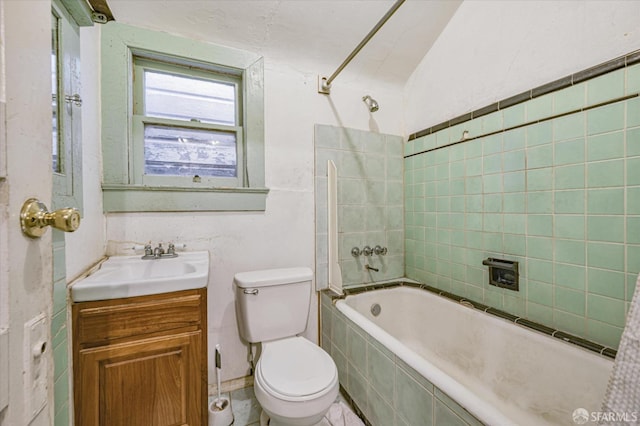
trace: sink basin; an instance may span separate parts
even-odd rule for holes
[[[206,287],[208,281],[209,265],[209,254],[206,250],[198,252],[180,252],[178,257],[149,260],[142,260],[140,256],[114,256],[109,258],[93,273],[71,286],[72,301],[76,302],[111,299],[157,294]]]

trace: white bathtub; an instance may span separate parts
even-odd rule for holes
[[[572,425],[572,412],[579,408],[599,412],[613,363],[611,359],[535,331],[420,289],[403,286],[366,292],[349,296],[335,304],[338,310],[485,424],[493,426],[504,425]],[[379,304],[382,312],[376,317],[370,312],[373,303]]]

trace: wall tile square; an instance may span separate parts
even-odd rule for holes
[[[560,310],[578,315],[584,315],[585,311],[585,293],[561,287],[555,287],[555,307]]]
[[[553,260],[553,239],[545,237],[526,237],[527,247],[527,257],[548,260]]]
[[[611,188],[609,189],[591,189],[587,191],[587,212],[590,214],[624,214],[624,189],[620,188]],[[629,197],[629,203],[631,203],[631,199]]]
[[[531,280],[544,282],[549,283],[553,283],[553,263],[549,261],[534,259],[529,259],[527,262],[527,278]]]
[[[558,118],[554,120],[554,140],[557,141],[579,138],[583,137],[585,133],[585,113],[578,113]]]
[[[520,149],[524,148],[526,145],[526,129],[523,127],[514,129],[504,132],[503,137],[503,143],[504,151],[508,151]]]
[[[502,169],[502,154],[496,154],[492,155],[483,157],[483,173],[486,174],[499,173]]]
[[[626,127],[635,127],[640,126],[640,98],[635,98],[627,101],[627,120]]]
[[[516,151],[506,152],[504,155],[504,163],[503,170],[506,172],[524,170],[525,168],[525,150],[518,150]]]
[[[601,296],[593,294],[589,294],[587,299],[588,313],[588,318],[601,321],[614,326],[623,327],[625,320],[625,316],[624,301]]]
[[[483,181],[483,193],[494,193],[503,191],[503,178],[502,174],[495,174],[491,175],[484,175],[482,179]]]
[[[504,242],[503,247],[505,254],[519,256],[526,256],[526,239],[524,235],[514,235],[505,233],[503,237]],[[506,222],[506,215],[505,220]]]
[[[555,249],[554,258],[556,262],[583,265],[585,264],[586,254],[586,249],[585,242],[581,240],[571,240],[555,239]],[[583,226],[582,232],[584,232],[584,222],[582,222]]]
[[[579,316],[561,311],[554,311],[554,326],[559,330],[572,334],[579,336],[586,336],[586,321],[584,316]]]
[[[554,206],[553,201],[553,192],[549,191],[537,191],[535,192],[529,192],[527,195],[527,212],[535,214],[548,214],[553,213]]]
[[[552,121],[546,121],[541,123],[535,124],[527,127],[527,147],[550,143],[552,140],[553,130]]]
[[[626,185],[640,185],[640,156],[635,158],[630,158],[626,160],[626,171],[627,169],[626,178]]]
[[[592,79],[587,82],[587,103],[591,105],[603,102],[610,99],[624,96],[625,82],[625,70],[624,68],[600,76]]]
[[[578,163],[582,164],[585,159],[585,142],[583,138],[560,142],[555,144],[554,145],[554,164],[556,165],[573,164]]]
[[[589,267],[594,267],[624,272],[625,268],[625,245],[620,244],[593,242],[587,242],[587,263]]]
[[[585,187],[585,167],[583,163],[574,165],[560,167],[556,167],[554,171],[554,189],[558,190],[567,189],[577,189]]]
[[[503,195],[499,193],[500,194],[485,194],[483,197],[484,212],[491,213],[502,212],[503,208],[502,207],[502,201]]]
[[[528,300],[529,300],[535,303],[551,307],[553,304],[553,288],[554,288],[551,284],[547,283],[530,280],[528,280],[527,291]]]
[[[553,92],[533,99],[525,103],[526,107],[527,120],[529,121],[538,120],[545,117],[552,115],[553,111]]]
[[[614,348],[618,347],[623,329],[603,322],[587,319],[587,338],[594,340],[592,341],[600,342],[605,345]]]
[[[626,242],[633,244],[640,244],[640,216],[627,216],[626,238]]]
[[[640,187],[628,187],[626,191],[627,201],[627,214],[640,214]]]
[[[509,128],[513,126],[519,125],[525,122],[525,103],[521,103],[502,110],[503,118],[503,123],[505,128]],[[505,138],[505,144],[506,145],[506,136]],[[505,150],[508,148],[505,146]]]
[[[587,141],[587,161],[593,161],[620,158],[625,156],[624,131],[618,131],[616,132],[593,136],[589,137]]]
[[[504,176],[504,185],[503,189],[505,193],[518,192],[525,191],[526,183],[526,176],[524,171],[515,171],[517,172],[505,173]]]
[[[536,169],[542,167],[548,167],[553,165],[553,146],[550,144],[540,146],[536,146],[532,148],[527,148],[527,169]]]
[[[554,236],[557,238],[584,239],[585,235],[585,217],[581,215],[555,215],[554,220]]]
[[[591,241],[606,241],[623,243],[625,239],[625,222],[623,216],[592,216],[587,217],[587,238]]]
[[[626,82],[626,93],[629,94],[636,93],[640,92],[640,64],[636,64],[630,67],[627,67]]]
[[[547,190],[551,190],[553,186],[553,168],[540,168],[542,169],[527,170],[526,175],[527,175],[526,179],[527,191]]]
[[[524,235],[526,232],[526,215],[522,214],[503,214],[503,229],[505,233],[516,234],[520,234]]]
[[[621,272],[617,272],[592,268],[588,268],[588,289],[589,293],[605,296],[622,300],[625,300],[625,275]]]
[[[498,133],[487,137],[481,138],[482,142],[482,152],[484,156],[489,155],[501,152],[502,150],[502,133]]]
[[[634,129],[628,129],[626,132],[626,148],[627,156],[640,156],[640,128],[636,128]]]
[[[586,280],[586,268],[583,266],[555,263],[554,282],[557,286],[583,291],[585,290]]]
[[[566,191],[554,191],[555,200],[554,198],[555,206],[555,213],[574,214],[584,213],[585,197],[585,190],[568,190]]]
[[[582,83],[554,92],[554,99],[555,113],[557,114],[572,111],[583,107],[585,101],[586,83]]]
[[[615,160],[599,162],[587,163],[587,186],[590,188],[605,187],[624,186],[624,160],[620,159],[621,160]]]
[[[623,129],[625,116],[624,117],[625,103],[617,103],[598,108],[587,111],[587,131],[588,135],[596,134]]]
[[[524,213],[526,210],[526,200],[525,193],[505,193],[503,199],[503,211],[506,213]]]

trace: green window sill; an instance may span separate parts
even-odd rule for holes
[[[266,207],[266,200],[269,190],[268,188],[192,188],[170,187],[154,187],[131,185],[103,184],[103,203],[105,212],[176,212],[199,211],[264,211]]]

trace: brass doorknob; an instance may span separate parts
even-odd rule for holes
[[[80,214],[78,210],[74,208],[65,208],[49,212],[45,204],[34,198],[27,199],[22,207],[20,217],[21,227],[24,234],[32,238],[39,238],[46,232],[47,226],[52,226],[57,229],[67,232],[73,232],[78,229],[80,222]]]

